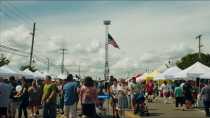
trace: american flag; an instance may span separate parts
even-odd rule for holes
[[[114,47],[120,49],[118,45],[114,39],[111,35],[112,34],[108,33],[108,44],[110,44]]]

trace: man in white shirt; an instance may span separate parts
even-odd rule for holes
[[[164,81],[164,83],[160,86],[160,90],[163,92],[164,102],[165,104],[168,103],[168,98],[170,95],[169,90],[169,86],[168,86],[166,81]]]

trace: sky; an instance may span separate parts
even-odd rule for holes
[[[61,51],[58,50],[62,48],[67,48],[65,56],[65,68],[74,73],[78,72],[80,66],[81,74],[97,76],[103,76],[104,68],[104,53],[105,31],[104,20],[111,20],[111,24],[109,27],[109,31],[119,45],[120,49],[113,48],[110,44],[109,49],[109,61],[111,74],[121,77],[123,77],[137,73],[145,72],[146,70],[163,69],[168,60],[173,60],[174,63],[182,57],[189,53],[193,53],[198,51],[198,42],[195,38],[198,34],[203,34],[202,41],[203,47],[201,52],[210,53],[210,1],[128,1],[124,0],[114,1],[109,0],[97,1],[38,1],[1,1],[0,6],[1,10],[0,15],[0,44],[8,46],[28,52],[30,51],[31,39],[30,33],[32,32],[33,22],[36,22],[36,30],[34,50],[35,50],[35,65],[42,71],[46,71],[46,57],[50,58],[51,66],[51,73],[60,72],[59,67],[61,60]],[[3,53],[11,60],[10,66],[17,68],[28,63],[29,57],[25,57],[12,54],[0,50]],[[38,57],[42,57],[41,61]]]

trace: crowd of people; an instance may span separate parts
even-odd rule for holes
[[[206,115],[209,116],[210,98],[210,86],[208,86],[210,83],[202,86],[197,86],[196,82],[192,81],[181,81],[167,82],[165,81],[161,83],[150,80],[137,83],[135,77],[134,77],[128,82],[122,79],[117,79],[112,76],[110,77],[109,81],[94,81],[92,77],[88,76],[83,79],[75,80],[72,74],[69,74],[65,80],[59,79],[55,81],[50,76],[46,76],[44,80],[29,80],[24,77],[18,80],[13,76],[8,79],[0,78],[0,118],[22,118],[22,112],[25,118],[32,117],[38,117],[41,113],[44,118],[56,118],[57,114],[62,114],[66,118],[75,118],[79,115],[90,118],[100,118],[100,115],[96,114],[96,109],[107,112],[109,112],[105,106],[110,106],[111,108],[113,117],[118,118],[123,118],[126,110],[132,110],[135,114],[140,113],[140,115],[144,114],[146,108],[145,99],[149,102],[153,102],[157,97],[162,98],[164,104],[173,103],[173,98],[175,98],[175,107],[179,107],[179,104],[183,110],[193,108],[193,104],[195,104],[197,100],[197,96],[199,93],[199,87],[201,87],[200,97],[203,98]],[[78,112],[80,107],[82,113]],[[106,101],[108,105],[104,105]]]

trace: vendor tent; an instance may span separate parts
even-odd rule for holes
[[[144,80],[152,80],[160,74],[160,72],[156,70],[152,72],[147,74],[146,76],[145,74]]]
[[[35,77],[38,78],[44,78],[45,76],[45,75],[38,71],[34,72]]]
[[[177,74],[175,77],[176,78],[185,78],[185,80],[188,79],[188,80],[192,80],[196,78],[201,76],[203,74],[210,73],[210,68],[199,62],[196,62],[196,63],[192,65],[184,70],[178,73]]]
[[[26,78],[27,79],[35,79],[36,77],[36,75],[28,69],[25,70],[20,72],[20,74]]]
[[[178,73],[182,71],[181,69],[176,66],[169,68],[162,73],[166,79],[170,79],[175,77],[174,76]]]
[[[136,82],[140,82],[144,81],[144,79],[147,75],[149,73],[145,73],[140,76],[136,78]]]
[[[57,76],[58,79],[62,79],[63,80],[67,78],[67,75],[61,74]]]
[[[199,77],[202,79],[210,79],[210,73],[205,73],[207,74],[203,74]]]
[[[0,67],[0,76],[13,76],[11,75],[15,76],[17,73],[17,72],[13,70],[8,66],[4,66]]]
[[[164,72],[160,74],[156,77],[155,78],[154,80],[174,80],[177,73],[181,72],[182,70],[176,66],[169,68],[164,71]]]
[[[154,78],[155,81],[160,80],[166,80],[166,79],[163,73],[162,73],[158,75]]]

